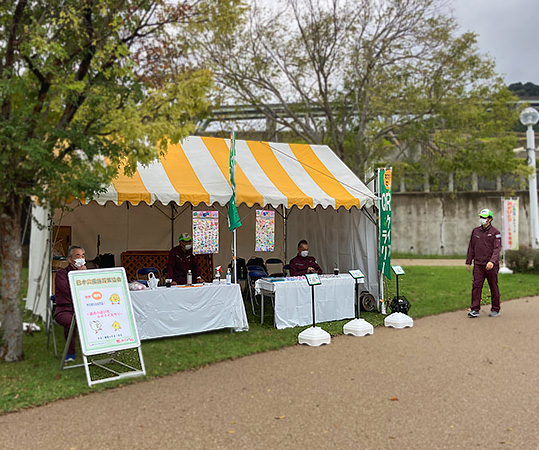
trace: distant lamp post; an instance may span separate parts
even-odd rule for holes
[[[529,107],[520,112],[520,120],[523,125],[527,127],[527,161],[532,170],[532,173],[529,177],[530,216],[530,235],[532,248],[536,249],[539,248],[539,215],[537,189],[536,167],[535,140],[533,126],[539,122],[539,113],[535,108]]]

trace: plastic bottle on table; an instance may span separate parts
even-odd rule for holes
[[[214,281],[214,283],[219,284],[220,284],[220,273],[219,269],[216,269],[216,273]]]
[[[229,285],[231,284],[231,271],[229,267],[226,274],[226,284]]]
[[[192,285],[192,274],[191,270],[188,270],[187,277],[187,285]]]

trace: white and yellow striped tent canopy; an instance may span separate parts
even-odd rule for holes
[[[294,206],[314,208],[318,206],[337,208],[342,206],[346,208],[372,206],[375,196],[335,154],[329,147],[322,145],[291,144],[245,141],[236,141],[237,164],[235,173],[236,189],[236,203],[251,206],[255,204],[290,207]],[[163,205],[172,202],[181,205],[188,203],[196,206],[201,203],[226,205],[231,198],[232,192],[229,180],[229,158],[230,140],[206,137],[189,137],[180,143],[170,145],[167,154],[148,166],[139,165],[135,174],[130,177],[122,175],[115,179],[106,192],[95,199],[101,205],[112,200],[117,206],[127,201],[134,205],[144,202],[150,205],[159,200]]]
[[[337,263],[341,271],[360,268],[367,277],[363,287],[375,295],[378,291],[377,229],[369,214],[359,208],[372,206],[375,196],[327,146],[241,141],[237,141],[236,197],[242,224],[239,231],[237,254],[247,260],[250,256],[275,257],[288,261],[296,252],[299,239],[307,239],[320,265],[329,273]],[[101,238],[102,250],[115,255],[116,261],[120,261],[122,252],[133,250],[167,250],[176,244],[178,233],[192,231],[192,216],[183,212],[204,209],[206,205],[226,216],[226,206],[232,194],[229,178],[229,140],[214,138],[190,137],[176,145],[170,145],[167,154],[148,166],[140,166],[132,177],[120,176],[93,202],[74,201],[69,211],[57,210],[54,215],[54,224],[72,229],[72,242],[85,247],[89,259],[94,256],[96,242]],[[50,250],[48,223],[49,212],[42,208],[34,208],[30,245],[29,284],[27,307],[44,317],[49,297],[48,285]],[[290,208],[285,219],[275,221],[275,249],[271,253],[255,251],[255,215],[250,215],[253,205]],[[227,265],[231,259],[233,239],[225,219],[219,222],[220,251],[214,255],[214,265]],[[158,204],[170,205],[170,214]],[[186,205],[177,211],[175,205]]]

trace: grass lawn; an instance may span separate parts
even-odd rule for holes
[[[214,362],[297,344],[297,335],[306,327],[280,330],[271,327],[271,308],[262,327],[252,315],[249,304],[246,309],[249,316],[250,328],[249,332],[233,333],[225,330],[181,337],[143,341],[142,350],[148,376],[107,383],[88,388],[83,368],[77,368],[59,372],[59,361],[55,359],[52,347],[46,348],[46,334],[42,331],[24,337],[24,361],[19,363],[0,363],[0,413],[43,404],[59,399],[81,395],[189,369],[200,367]],[[414,266],[405,268],[406,274],[399,279],[400,294],[405,295],[411,303],[410,316],[416,318],[469,307],[472,275],[462,267],[436,267]],[[500,275],[500,287],[502,300],[506,300],[539,294],[539,276],[531,274]],[[331,335],[341,334],[346,320],[320,324]],[[360,316],[376,326],[383,324],[384,315],[364,312]],[[56,327],[56,334],[60,354],[64,343],[62,328]],[[388,300],[394,295],[395,285],[394,280],[388,284]],[[484,299],[488,294],[488,286],[485,286]],[[25,320],[30,319],[26,312]]]
[[[392,252],[391,257],[393,259],[462,259],[464,262],[466,259],[466,255],[428,255],[423,255],[410,252]]]

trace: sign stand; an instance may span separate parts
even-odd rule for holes
[[[350,270],[349,272],[352,277],[355,281],[355,297],[354,295],[355,310],[356,318],[344,325],[343,330],[344,334],[349,334],[357,336],[364,336],[368,334],[373,335],[373,326],[365,320],[359,318],[360,313],[359,296],[359,284],[364,282],[364,277],[363,273],[359,270]]]
[[[413,327],[413,319],[406,314],[399,312],[394,312],[385,318],[384,323],[386,327],[400,328]],[[399,299],[399,285],[398,281],[400,275],[404,275],[404,271],[401,266],[392,266],[393,271],[396,276],[396,286],[397,294],[396,298]]]
[[[138,369],[123,362],[116,359],[118,352],[111,352],[108,358],[89,361],[86,355],[83,354],[83,364],[72,364],[66,365],[65,360],[67,354],[69,343],[73,334],[76,321],[75,315],[74,314],[71,324],[70,329],[60,364],[60,371],[75,368],[84,367],[86,374],[89,386],[118,379],[122,379],[141,375],[145,375],[145,369],[140,346],[138,348],[138,353],[139,359],[142,369]],[[89,367],[93,365],[113,374],[114,376],[93,381],[91,378]],[[113,365],[116,364],[131,370],[126,372],[119,372],[105,365],[115,366]]]
[[[84,366],[89,386],[110,381],[144,375],[146,374],[138,332],[134,318],[125,270],[122,266],[108,269],[82,270],[71,271],[68,275],[75,313],[73,317],[60,366],[60,370]],[[74,330],[76,322],[78,331],[83,360],[83,364],[65,365],[65,359]],[[131,349],[137,349],[140,369],[118,359],[119,353]],[[94,366],[113,375],[109,377],[93,380],[90,371],[90,366]],[[102,359],[89,359],[88,356],[107,355]]]
[[[323,344],[330,344],[331,340],[329,333],[319,327],[316,327],[315,310],[315,293],[314,286],[322,284],[317,273],[305,275],[307,282],[312,290],[312,309],[313,325],[302,332],[298,336],[298,340],[299,344],[305,344],[311,346],[319,346]]]

